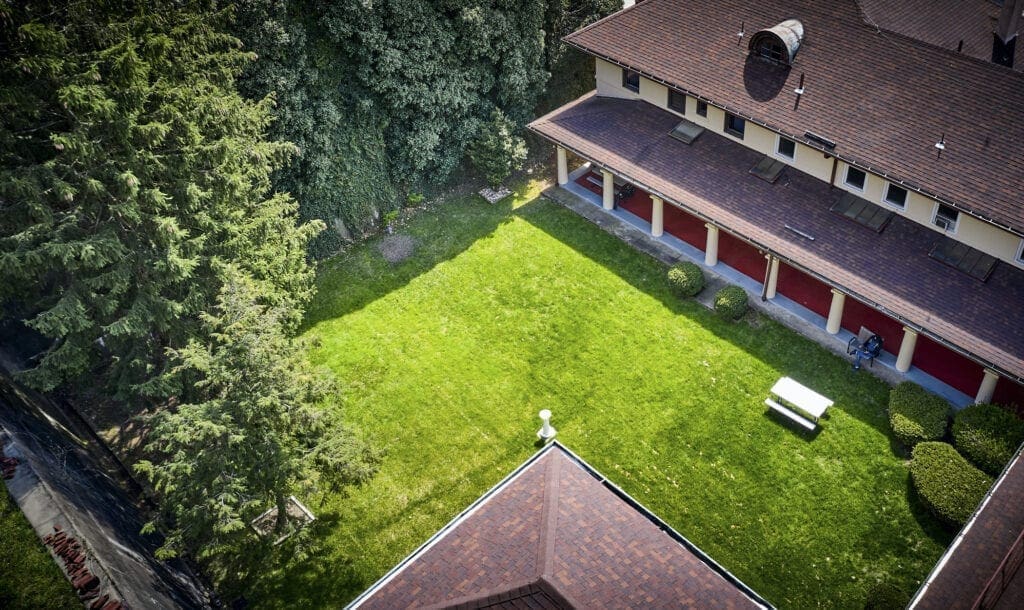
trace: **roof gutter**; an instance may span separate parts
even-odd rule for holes
[[[837,289],[876,310],[898,321],[915,332],[923,335],[978,364],[1018,383],[1024,384],[1024,377],[1010,372],[961,347],[879,303],[841,285],[767,246],[759,243],[740,234],[703,213],[666,195],[657,189],[621,171],[595,161],[599,165],[605,167],[647,191],[695,216],[704,221],[719,227],[738,239],[756,248],[763,253],[772,255],[791,266],[829,286]],[[542,133],[530,125],[529,129],[536,134],[554,144],[567,149],[582,158],[590,158],[586,154],[565,143],[557,141],[547,135]]]
[[[888,173],[884,170],[833,151],[801,135],[791,134],[726,104],[714,100],[685,87],[671,82],[574,42],[565,36],[562,41],[582,52],[629,70],[637,72],[646,78],[686,94],[775,133],[797,141],[828,156],[837,158],[848,164],[895,183],[902,187],[954,208],[976,218],[1020,237],[1024,238],[1024,230],[1018,229],[978,212],[967,206]]]

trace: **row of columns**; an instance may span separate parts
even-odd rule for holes
[[[895,369],[904,374],[910,370],[917,342],[918,332],[908,327],[903,327],[904,334],[896,360]],[[836,289],[831,289],[832,297],[825,330],[834,336],[840,332],[845,305],[846,294]],[[718,263],[719,228],[711,223],[706,223],[707,234],[704,265],[712,267]],[[652,204],[651,235],[660,238],[664,233],[664,200],[651,194]],[[984,368],[984,376],[975,398],[975,402],[987,402],[991,401],[999,376],[993,371]],[[776,297],[780,261],[776,256],[768,255],[768,268],[764,294],[767,299]],[[603,208],[609,210],[614,209],[614,175],[606,169],[602,169],[603,185]],[[557,176],[559,186],[568,183],[568,173],[566,149],[557,146]]]

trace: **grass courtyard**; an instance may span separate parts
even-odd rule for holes
[[[914,498],[905,461],[893,453],[885,412],[888,386],[770,320],[753,315],[738,323],[725,322],[693,301],[680,301],[668,291],[662,265],[616,240],[569,211],[539,197],[534,183],[495,206],[475,197],[456,199],[415,217],[397,232],[415,239],[415,253],[401,263],[387,263],[374,239],[321,266],[318,297],[310,309],[307,333],[319,339],[313,357],[343,382],[345,415],[389,451],[379,475],[368,485],[344,497],[309,498],[321,546],[306,559],[267,573],[249,599],[263,607],[336,607],[350,600],[536,451],[537,411],[551,408],[560,440],[773,603],[784,608],[861,607],[870,584],[887,577],[911,594],[951,539]],[[810,437],[765,414],[763,401],[770,386],[785,374],[836,400],[818,436]]]

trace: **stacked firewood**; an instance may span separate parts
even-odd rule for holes
[[[2,470],[2,476],[5,481],[13,478],[15,474],[16,468],[19,462],[18,458],[12,457],[0,457],[0,470]]]
[[[90,610],[120,610],[124,608],[122,602],[110,598],[109,594],[100,594],[101,584],[99,577],[91,573],[85,563],[86,556],[82,545],[73,537],[66,534],[60,525],[54,525],[54,532],[43,537],[44,543],[51,547],[56,555],[62,559],[67,573],[76,592],[83,601],[87,603]]]

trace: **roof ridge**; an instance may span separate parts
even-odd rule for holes
[[[1007,66],[959,52],[882,26],[869,17],[862,4],[862,0],[854,0],[860,14],[865,25],[879,33],[889,34],[905,40],[912,44],[939,51],[948,57],[964,59],[980,66],[985,66],[989,69],[994,69],[1004,74],[1009,74],[1016,78],[1024,80],[1024,73]]]
[[[537,553],[537,565],[539,569],[539,578],[551,574],[555,555],[555,544],[558,519],[558,502],[560,489],[561,459],[549,459],[545,464],[545,482],[541,513],[541,517]],[[562,450],[560,445],[552,444],[550,448],[542,450],[545,455],[556,448]]]
[[[644,0],[640,0],[632,5],[614,12],[592,23],[569,34],[561,39],[564,41],[571,36],[583,33],[592,28],[612,18],[632,11],[642,4]]]

